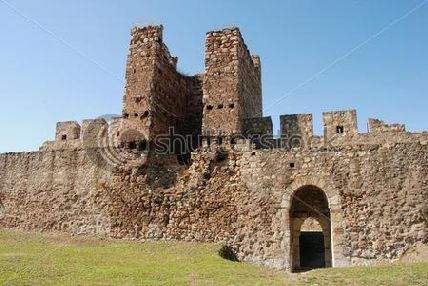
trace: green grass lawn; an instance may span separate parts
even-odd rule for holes
[[[0,285],[428,285],[428,263],[404,264],[390,266],[363,268],[326,269],[297,274],[291,274],[252,265],[224,260],[218,254],[219,244],[176,242],[160,242],[146,243],[106,239],[91,237],[74,237],[61,234],[39,234],[15,231],[0,230]]]

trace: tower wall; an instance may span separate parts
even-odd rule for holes
[[[203,91],[203,100],[204,108],[203,113],[202,128],[205,133],[209,131],[217,134],[221,133],[226,135],[230,134],[243,133],[245,128],[244,119],[255,117],[262,117],[261,81],[260,70],[260,59],[256,56],[251,56],[246,46],[238,28],[232,28],[208,33],[206,39],[205,72]]]
[[[163,41],[163,26],[148,26],[141,28],[134,28],[132,32],[126,72],[126,83],[123,110],[123,117],[122,132],[138,134],[145,139],[153,140],[158,134],[168,134],[170,127],[174,127],[176,133],[184,133],[187,115],[190,109],[188,104],[192,102],[193,106],[201,105],[201,92],[198,87],[200,80],[194,77],[185,76],[176,71],[177,58],[172,56]]]

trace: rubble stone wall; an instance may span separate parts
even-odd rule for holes
[[[251,56],[247,47],[238,28],[232,28],[219,31],[209,32],[207,35],[205,45],[205,72],[203,88],[204,92],[203,105],[204,103],[203,124],[203,130],[228,135],[237,133],[242,134],[244,131],[244,119],[255,117],[262,117],[262,104],[260,59],[256,56]]]
[[[297,190],[310,186],[316,187],[324,192],[328,200],[331,220],[331,260],[333,266],[368,264],[399,257],[409,247],[427,238],[428,153],[426,143],[416,142],[410,143],[347,146],[335,151],[309,150],[304,151],[264,150],[243,153],[230,151],[226,159],[219,160],[214,152],[193,153],[190,167],[177,165],[175,157],[152,158],[150,164],[129,170],[110,169],[96,165],[87,150],[72,150],[26,153],[8,153],[0,155],[0,227],[44,231],[58,230],[78,234],[93,234],[124,238],[202,241],[222,241],[233,249],[240,260],[280,268],[290,269],[293,261],[291,236],[290,213],[293,195]]]

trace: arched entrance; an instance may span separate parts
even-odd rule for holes
[[[320,189],[314,186],[306,186],[297,190],[293,195],[291,199],[290,217],[291,237],[291,252],[292,270],[297,271],[318,268],[331,267],[332,263],[331,252],[331,227],[330,212],[328,200],[324,192]]]

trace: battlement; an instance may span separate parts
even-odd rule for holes
[[[356,110],[345,110],[347,111],[323,112],[324,131],[324,135],[325,139],[345,137],[348,138],[358,134],[357,114]]]
[[[122,116],[112,120],[111,126],[101,119],[83,121],[82,127],[75,121],[57,123],[55,141],[44,144],[45,147],[62,149],[67,148],[86,148],[82,144],[82,140],[98,136],[108,136],[108,144],[116,146],[131,146],[138,142],[147,142],[152,145],[157,136],[169,135],[172,130],[176,134],[192,137],[191,150],[210,145],[227,146],[231,147],[236,144],[236,137],[262,147],[258,138],[268,138],[273,148],[284,147],[284,139],[304,141],[304,147],[324,147],[328,145],[373,144],[385,141],[410,140],[411,133],[407,133],[404,124],[389,124],[377,119],[369,119],[367,133],[359,133],[356,110],[323,112],[324,135],[319,137],[313,134],[313,114],[289,114],[280,116],[280,140],[273,139],[272,117],[262,117],[261,65],[260,56],[251,54],[238,27],[234,27],[208,32],[205,41],[205,73],[189,76],[183,75],[176,70],[177,58],[172,56],[167,46],[163,41],[163,25],[136,27],[132,29],[126,69],[126,81]],[[293,145],[288,142],[285,146],[294,148],[303,144]],[[405,135],[398,137],[392,136],[399,133]]]
[[[313,136],[313,121],[312,114],[293,114],[289,115],[280,115],[280,123],[281,137],[287,138],[291,138],[294,136],[299,136],[306,142],[310,142]]]
[[[370,118],[368,122],[368,131],[371,133],[375,133],[394,132],[406,132],[406,129],[404,124],[387,124],[383,121],[378,119],[374,119]]]
[[[272,119],[269,115],[269,117],[263,117],[249,118],[244,120],[245,124],[245,134],[247,134],[251,136],[256,135],[272,135],[273,133],[273,128]]]
[[[149,26],[138,27],[134,27],[131,31],[132,36],[131,45],[133,44],[137,44],[138,41],[142,41],[145,43],[152,41],[156,42],[161,43],[163,39],[163,25],[147,25]]]
[[[75,140],[80,138],[81,127],[80,126],[78,122],[74,121],[67,121],[65,122],[58,122],[56,126],[56,141],[60,141]]]

